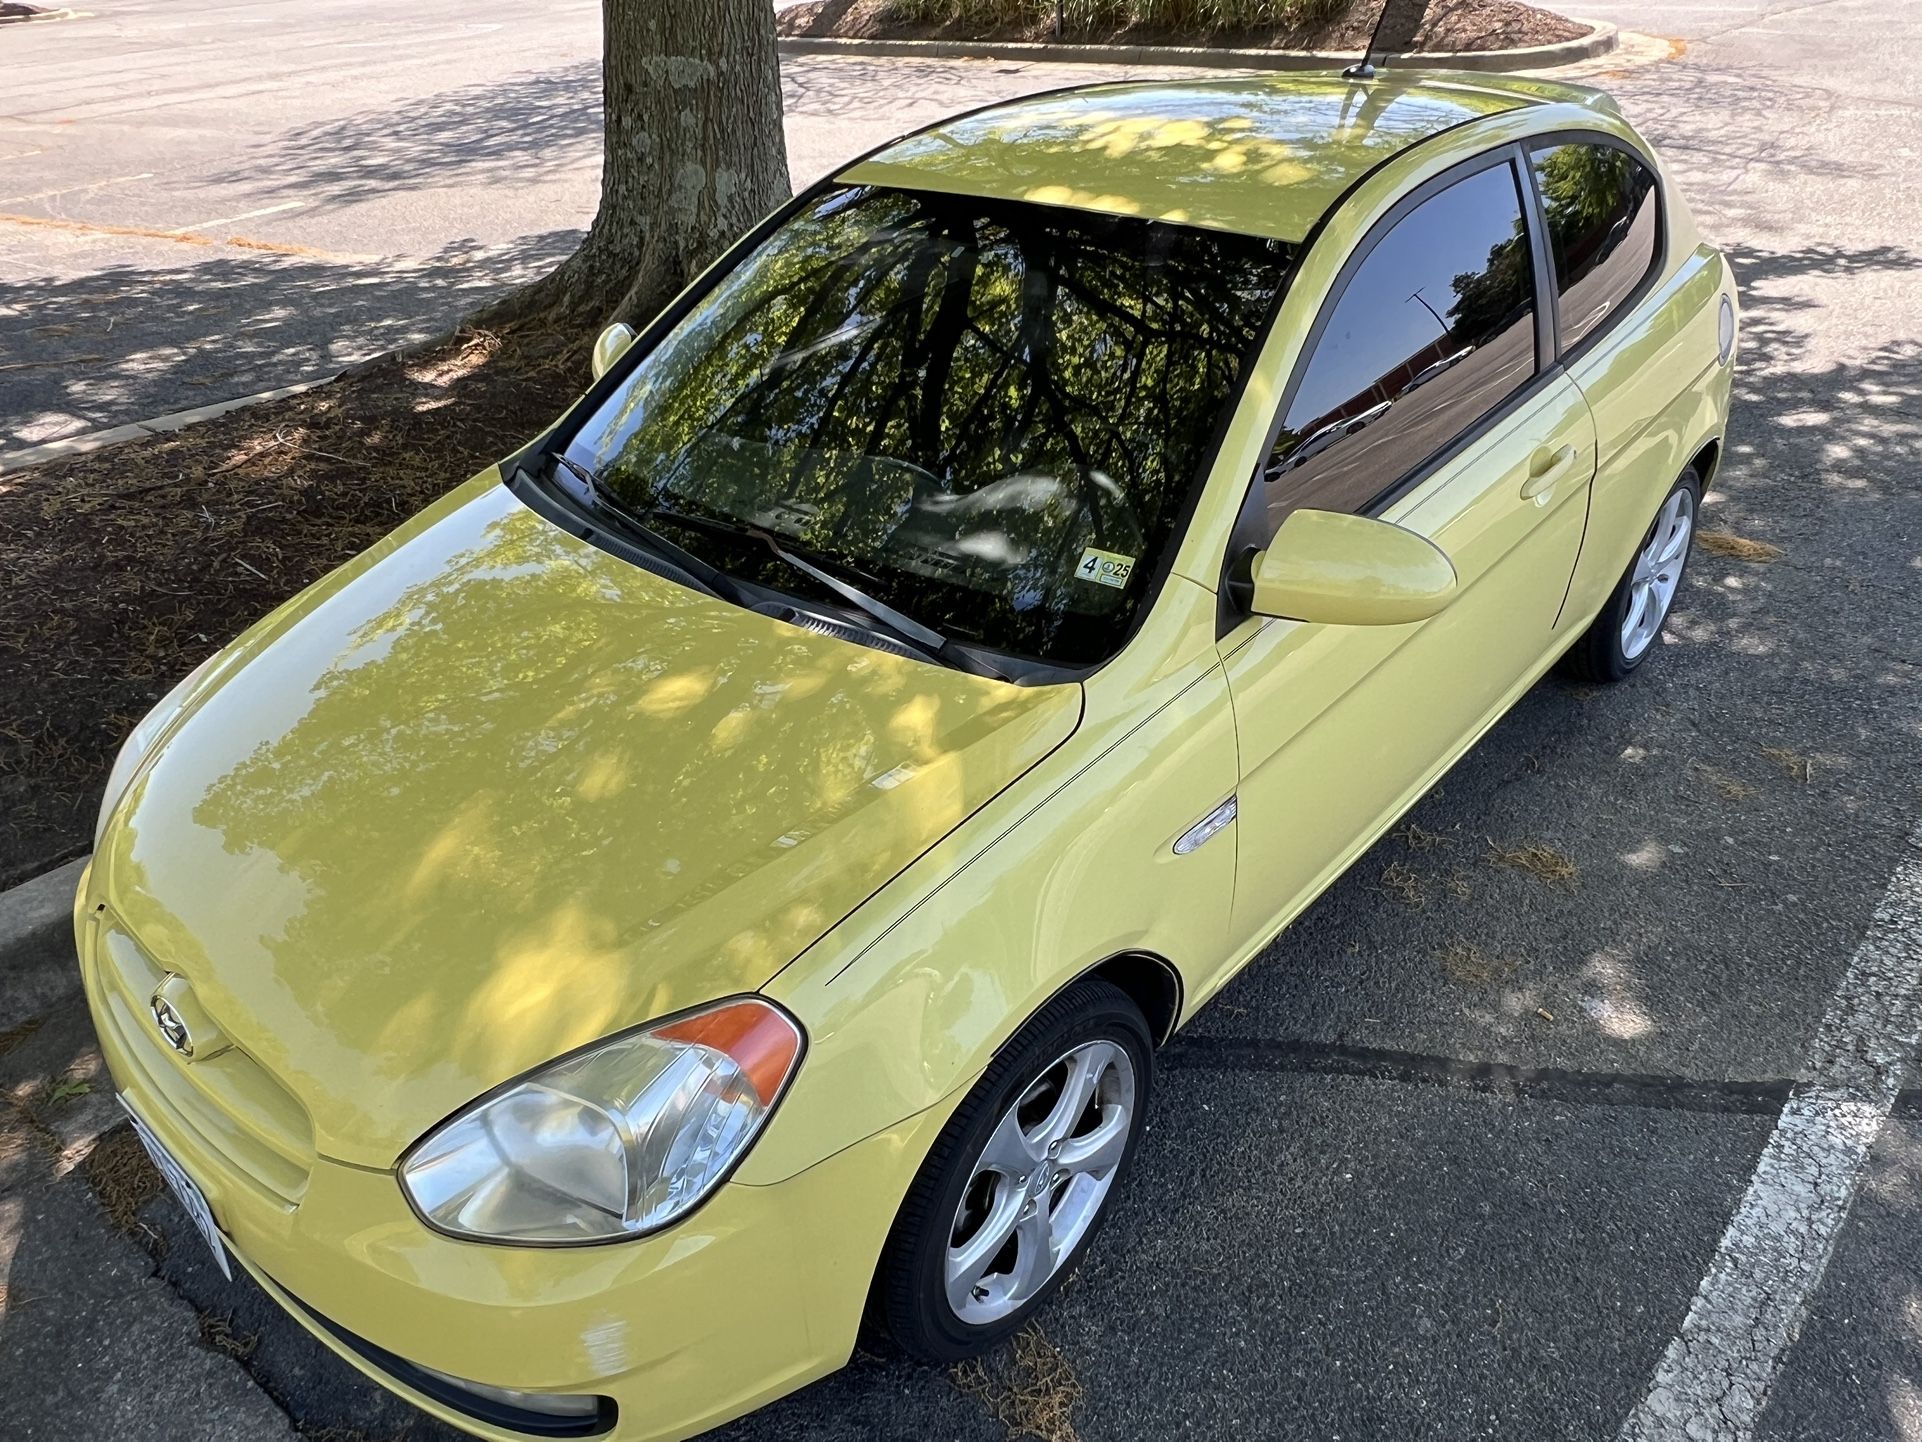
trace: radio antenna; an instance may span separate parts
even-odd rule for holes
[[[1384,25],[1390,12],[1395,8],[1395,0],[1384,0],[1361,61],[1344,69],[1341,73],[1344,78],[1363,80],[1373,79],[1377,75],[1372,59]]]

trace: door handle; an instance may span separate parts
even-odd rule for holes
[[[1521,488],[1520,495],[1522,499],[1543,500],[1557,483],[1572,471],[1578,455],[1573,446],[1565,445],[1545,456],[1538,449],[1531,465],[1531,473]]]

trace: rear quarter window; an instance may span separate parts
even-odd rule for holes
[[[1568,351],[1596,332],[1631,301],[1654,266],[1660,251],[1660,191],[1652,171],[1625,148],[1596,142],[1571,142],[1531,148],[1530,159],[1543,204],[1555,278],[1562,350]]]

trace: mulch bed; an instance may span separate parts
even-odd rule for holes
[[[1201,32],[1138,24],[1066,27],[1061,39],[1069,43],[1359,51],[1367,44],[1380,10],[1375,4],[1360,4],[1333,20],[1257,29],[1218,29]],[[848,38],[1027,41],[1055,40],[1051,18],[1025,24],[950,22],[932,25],[895,19],[892,0],[813,0],[777,14],[777,28],[782,35]],[[1590,27],[1516,0],[1433,0],[1416,38],[1416,51],[1479,51],[1549,44],[1585,36]]]
[[[421,356],[387,362],[314,391],[241,410],[188,429],[0,477],[0,888],[88,849],[98,797],[114,755],[131,726],[179,677],[275,605],[376,541],[440,494],[511,451],[545,427],[587,382],[585,354],[470,332]]]

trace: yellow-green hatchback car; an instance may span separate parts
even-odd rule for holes
[[[934,1362],[978,1353],[1033,1316],[1082,1255],[1124,1181],[1148,1116],[1156,1051],[1558,660],[1591,680],[1624,678],[1654,655],[1722,445],[1738,322],[1731,278],[1652,155],[1604,94],[1542,82],[1398,73],[1095,86],[992,106],[887,145],[783,206],[642,332],[603,336],[594,385],[552,430],[259,623],[182,683],[134,733],[112,776],[77,909],[78,948],[103,1047],[130,1114],[206,1241],[351,1364],[437,1416],[485,1437],[684,1438],[844,1364],[865,1320]]]

